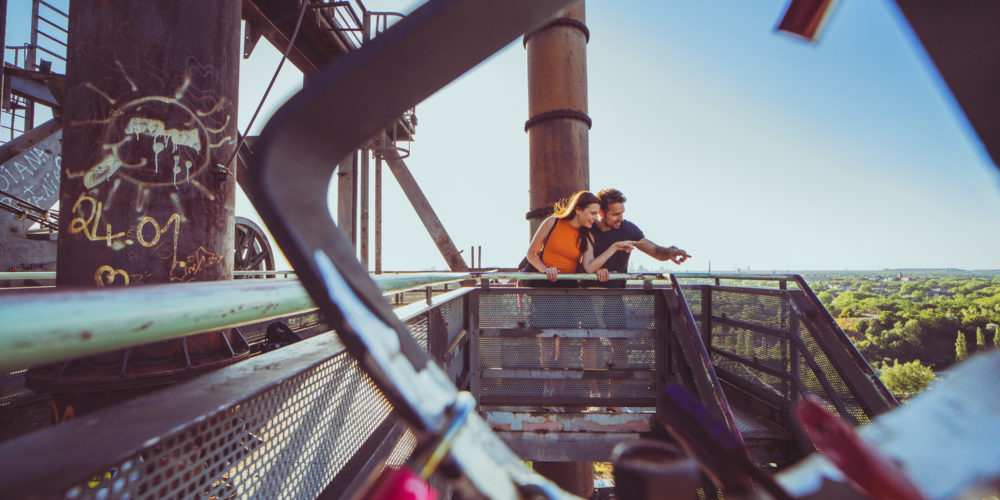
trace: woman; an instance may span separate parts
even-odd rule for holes
[[[630,241],[617,242],[600,255],[595,258],[592,251],[590,228],[597,222],[600,211],[600,200],[590,191],[579,191],[567,200],[562,200],[554,206],[554,214],[543,221],[530,243],[527,252],[527,259],[535,268],[546,275],[549,281],[533,280],[530,286],[542,286],[572,288],[578,286],[578,281],[558,280],[559,273],[575,273],[578,269],[578,264],[582,264],[584,271],[591,273],[597,271],[618,250],[630,251],[635,245]]]

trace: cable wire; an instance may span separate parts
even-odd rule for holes
[[[228,161],[222,166],[224,170],[229,170],[228,166],[232,163],[245,143],[247,135],[263,106],[278,76],[283,65],[287,59],[293,47],[299,31],[302,22],[304,18],[304,14],[309,4],[309,0],[303,0],[297,21],[291,37],[280,61],[257,107],[244,131],[240,136],[240,140]]]

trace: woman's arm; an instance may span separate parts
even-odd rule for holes
[[[584,270],[588,273],[594,273],[604,265],[610,257],[619,250],[629,252],[635,247],[634,242],[625,240],[616,242],[598,256],[596,258],[593,254],[593,247],[592,240],[583,257],[583,264]]]
[[[546,238],[549,234],[557,220],[555,217],[549,217],[542,222],[537,230],[530,243],[527,252],[526,257],[531,264],[537,269],[546,274],[550,281],[557,281],[558,269],[553,267],[547,267],[538,255],[538,250],[542,248]]]

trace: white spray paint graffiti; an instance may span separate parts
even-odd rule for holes
[[[199,174],[210,165],[214,150],[221,146],[235,143],[234,138],[225,133],[230,121],[228,102],[224,99],[215,100],[207,111],[199,106],[206,102],[199,98],[190,74],[186,74],[183,80],[173,91],[161,94],[136,97],[132,94],[116,98],[91,83],[86,86],[109,102],[114,108],[104,119],[74,121],[71,125],[101,124],[105,126],[103,152],[88,170],[71,176],[82,177],[86,188],[91,189],[115,177],[137,185],[136,210],[142,212],[149,188],[170,186],[176,190],[181,183],[195,188],[210,200],[215,198],[211,191],[199,182]],[[133,92],[139,89],[120,62],[116,61]],[[111,206],[112,202],[110,196],[105,202],[105,206]],[[169,116],[169,122],[159,116]]]
[[[61,132],[57,132],[20,154],[12,158],[0,166],[0,190],[43,208],[49,208],[58,200],[61,165]],[[6,196],[0,196],[0,201],[9,205],[14,205],[13,200]]]

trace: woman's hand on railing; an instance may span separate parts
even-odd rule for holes
[[[551,282],[557,282],[559,272],[557,267],[545,267],[544,273]]]
[[[607,268],[600,268],[595,272],[597,280],[600,282],[605,282],[609,280],[610,273]]]

